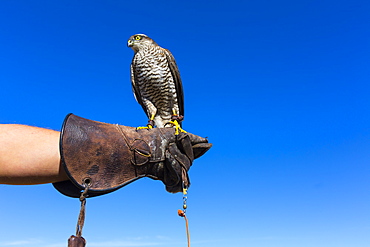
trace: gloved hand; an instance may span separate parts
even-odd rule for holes
[[[54,183],[54,187],[63,194],[72,197],[78,197],[87,185],[89,197],[105,194],[116,190],[142,177],[148,177],[161,180],[165,185],[168,192],[174,193],[182,191],[183,186],[189,187],[190,183],[188,173],[194,159],[198,158],[211,148],[212,144],[208,143],[207,139],[188,133],[174,134],[175,128],[159,128],[136,130],[136,128],[93,121],[70,114],[65,119],[61,133],[60,144],[61,162],[70,180]]]

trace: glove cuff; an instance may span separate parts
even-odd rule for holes
[[[72,114],[68,114],[65,118],[62,129],[60,139],[60,146],[61,162],[70,180],[68,181],[58,182],[53,184],[58,191],[67,196],[74,197],[79,197],[86,184],[89,184],[89,197],[98,196],[112,192],[146,175],[149,166],[148,162],[150,157],[150,148],[146,142],[142,140],[127,136],[124,132],[132,133],[135,128],[98,122],[82,118]]]

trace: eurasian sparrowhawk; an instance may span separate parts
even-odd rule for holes
[[[128,41],[128,46],[134,50],[134,56],[131,65],[131,79],[133,92],[137,101],[143,108],[149,119],[148,124],[148,129],[154,126],[161,127],[170,127],[174,126],[182,130],[179,125],[183,118],[184,114],[184,101],[182,84],[178,68],[174,58],[170,51],[159,46],[154,40],[143,34],[137,34],[130,37]]]

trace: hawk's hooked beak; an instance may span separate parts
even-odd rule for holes
[[[130,47],[132,47],[134,43],[133,40],[129,39],[131,40],[128,40],[127,46]]]

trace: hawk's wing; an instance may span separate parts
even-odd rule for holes
[[[175,60],[173,56],[169,50],[165,49],[163,49],[165,52],[170,70],[173,78],[174,80],[175,87],[177,96],[177,100],[179,109],[179,115],[184,116],[184,99],[182,83],[179,71]]]
[[[142,98],[138,85],[136,84],[137,78],[137,77],[133,69],[133,67],[132,62],[130,68],[131,74],[131,78],[132,88],[134,95],[134,96],[136,100],[141,106],[148,117],[149,119],[150,117],[150,115],[146,108],[146,107],[143,102]]]

